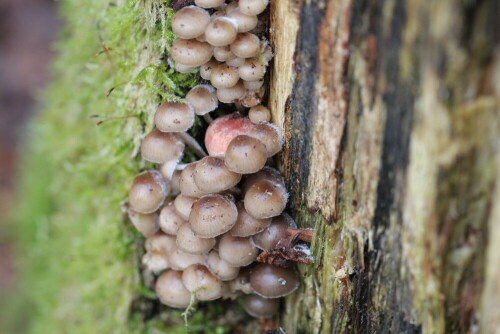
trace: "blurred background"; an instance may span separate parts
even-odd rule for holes
[[[8,219],[10,203],[14,200],[16,191],[15,187],[16,167],[19,163],[18,159],[26,123],[36,112],[37,107],[36,98],[38,92],[43,88],[50,76],[49,66],[54,54],[52,46],[56,38],[59,25],[56,2],[49,0],[0,0],[0,298],[9,290],[14,281],[14,270],[15,248],[9,238],[12,223]]]

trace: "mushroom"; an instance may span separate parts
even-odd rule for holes
[[[145,214],[140,213],[130,208],[127,208],[127,213],[130,220],[136,229],[140,232],[146,237],[149,237],[155,234],[159,229],[159,221],[158,214],[155,213]]]
[[[186,102],[187,102],[193,107],[196,114],[202,116],[216,109],[218,105],[218,102],[215,88],[209,85],[197,85],[189,91],[185,98]]]
[[[206,194],[206,193],[199,189],[194,180],[194,176],[196,165],[198,163],[192,163],[185,167],[180,176],[180,180],[179,181],[181,194],[185,196],[198,198]]]
[[[145,239],[145,248],[147,252],[159,251],[166,254],[170,252],[176,248],[175,236],[169,235],[164,233],[160,231],[149,237]]]
[[[170,185],[166,182],[158,171],[154,170],[149,170],[137,176],[134,180],[128,194],[129,204],[134,211],[145,214],[154,212],[161,206],[170,190]]]
[[[265,264],[257,264],[250,275],[250,283],[256,294],[266,298],[279,298],[290,294],[298,288],[299,284],[298,276],[296,270],[293,268],[283,268]]]
[[[283,177],[279,171],[269,166],[266,166],[260,170],[256,173],[247,176],[245,181],[242,187],[242,193],[246,193],[251,186],[258,181],[263,180],[268,180],[275,183],[278,183],[284,186],[285,185]]]
[[[241,174],[230,171],[224,163],[224,159],[216,157],[209,156],[200,160],[196,165],[194,176],[194,181],[200,190],[207,193],[217,193],[231,188],[237,185],[241,179]]]
[[[267,180],[261,180],[254,183],[246,192],[244,198],[244,203],[246,211],[252,216],[259,219],[268,218],[280,215],[283,211],[285,209],[288,198],[288,194],[284,185]]]
[[[222,62],[235,58],[235,56],[230,50],[230,48],[227,44],[226,46],[216,47],[214,49],[214,58],[219,61]]]
[[[176,63],[182,64],[186,66],[200,66],[209,61],[212,56],[213,52],[213,47],[209,44],[205,42],[201,42],[195,39],[183,39],[177,38],[172,44],[171,52],[170,54]]]
[[[262,101],[260,95],[255,91],[251,90],[247,90],[245,96],[239,100],[239,103],[246,108],[250,108],[260,104]]]
[[[186,222],[177,212],[174,205],[174,202],[170,202],[161,210],[159,219],[160,229],[165,233],[172,235],[176,235],[179,228],[182,224]]]
[[[235,204],[226,197],[216,194],[202,196],[193,206],[189,219],[192,229],[197,236],[203,238],[213,238],[230,230],[236,222],[237,218],[237,210]]]
[[[235,20],[237,24],[238,29],[238,33],[247,32],[253,29],[257,26],[258,20],[257,16],[255,15],[247,15],[241,12],[240,8],[236,8],[229,13],[228,12],[228,17]]]
[[[242,58],[234,56],[233,58],[227,60],[226,63],[228,65],[234,67],[238,67],[243,65],[245,61],[245,58]]]
[[[278,313],[280,306],[280,299],[276,298],[272,299],[266,298],[253,294],[245,296],[244,303],[244,308],[247,313],[254,317],[259,318],[270,318],[274,316]]]
[[[225,64],[219,64],[211,73],[210,80],[212,85],[218,89],[223,88],[229,88],[235,86],[239,80],[239,76],[238,71],[236,68],[229,66]]]
[[[219,65],[219,63],[215,60],[213,59],[200,66],[200,75],[203,79],[208,80],[210,80],[211,73],[213,69]]]
[[[227,281],[235,279],[238,275],[240,268],[238,267],[230,266],[225,260],[221,259],[217,251],[213,250],[207,255],[207,265],[210,271],[218,278],[223,281]]]
[[[192,254],[202,254],[207,252],[211,250],[215,244],[215,238],[200,238],[195,235],[191,228],[189,223],[187,222],[180,226],[177,232],[176,239],[177,246],[183,251]]]
[[[233,103],[244,97],[246,93],[246,90],[241,80],[234,85],[234,86],[227,88],[221,88],[217,89],[217,97],[220,102],[227,103]]]
[[[230,142],[238,135],[248,134],[254,125],[248,118],[241,117],[237,112],[232,114],[226,115],[217,118],[210,124],[206,131],[205,138],[205,146],[210,156],[224,155]]]
[[[141,142],[141,153],[144,160],[156,163],[172,163],[176,165],[180,160],[182,158],[185,145],[181,139],[173,133],[166,133],[154,128]]]
[[[263,85],[263,80],[258,80],[260,81],[243,81],[244,85],[245,88],[249,90],[254,90],[256,91],[260,89]]]
[[[223,16],[214,18],[208,25],[205,30],[205,37],[208,43],[214,46],[225,46],[231,44],[235,40],[237,35],[238,30],[237,24],[235,20],[228,17]]]
[[[218,299],[222,296],[222,291],[223,287],[222,282],[218,279],[203,265],[195,264],[190,266],[183,272],[182,277],[182,281],[184,285],[190,292],[194,293],[197,299],[202,301],[206,301]]]
[[[192,197],[190,197],[180,194],[175,198],[174,203],[174,205],[177,212],[179,216],[181,216],[184,220],[188,220],[193,204],[199,199]]]
[[[180,187],[179,183],[180,175],[182,171],[180,170],[174,170],[173,174],[171,176],[170,180],[171,189],[171,193],[175,194],[180,192]],[[171,167],[167,165],[161,165],[159,166],[159,170],[164,178],[168,179],[167,175],[168,176],[169,176],[171,172]]]
[[[210,14],[205,10],[196,6],[186,6],[179,10],[173,17],[171,26],[174,33],[181,38],[186,39],[190,39],[195,38],[203,34],[207,26],[210,22]]]
[[[224,234],[220,240],[218,246],[219,256],[231,266],[239,267],[248,265],[255,261],[258,253],[257,249],[250,238],[240,237],[234,237],[228,234]]]
[[[225,8],[225,12],[228,14],[229,14],[234,10],[237,8],[238,8],[238,1],[233,1],[229,3]]]
[[[238,217],[236,223],[230,231],[231,236],[246,237],[251,236],[258,233],[262,231],[271,224],[271,218],[263,219],[257,219],[248,214],[245,209],[243,201],[238,201],[236,205],[238,212]]]
[[[186,308],[190,304],[191,298],[191,294],[184,286],[182,282],[182,272],[174,270],[168,270],[158,277],[155,286],[155,290],[160,302],[171,307],[178,308]]]
[[[266,122],[262,122],[255,125],[251,130],[248,135],[258,139],[265,144],[268,154],[268,158],[276,154],[281,150],[284,143],[283,135],[280,129],[275,125],[271,123]]]
[[[220,6],[224,4],[225,0],[195,0],[195,4],[200,7],[205,8],[215,8]]]
[[[242,13],[243,13],[247,15],[257,15],[263,12],[266,8],[269,2],[269,0],[239,0],[238,6]]]
[[[239,135],[230,142],[227,148],[225,156],[225,164],[232,172],[243,174],[249,174],[254,173],[263,168],[267,160],[267,153],[266,146],[256,138],[245,135]]]
[[[191,265],[196,264],[205,264],[205,256],[200,254],[191,254],[181,250],[178,246],[168,254],[168,258],[169,264],[172,269],[179,270],[184,270]]]
[[[244,33],[238,33],[235,40],[230,44],[230,49],[237,57],[244,58],[248,58],[255,57],[259,53],[260,49],[260,42],[259,38],[255,35],[251,33],[246,32]]]
[[[168,268],[169,266],[168,260],[168,256],[166,253],[159,251],[154,250],[150,252],[147,252],[142,258],[142,263],[145,267],[147,271],[154,272],[159,272],[164,270]]]
[[[182,64],[178,62],[174,62],[173,67],[177,72],[182,73],[188,73],[196,69],[196,66],[190,66]]]
[[[295,222],[287,213],[282,213],[281,215],[273,218],[271,224],[261,232],[253,236],[252,238],[256,246],[264,251],[268,251],[274,249],[277,245],[279,241],[287,237],[287,228],[298,228]]]
[[[174,102],[165,102],[159,106],[154,116],[154,120],[155,124],[160,131],[165,132],[182,132],[188,130],[193,125],[195,112],[192,106],[188,104],[184,103]]]
[[[238,73],[241,79],[248,81],[256,81],[261,80],[264,76],[266,72],[266,68],[260,61],[255,58],[246,58],[244,64],[238,67]]]
[[[245,294],[250,294],[254,292],[254,290],[251,285],[250,282],[251,267],[244,267],[246,268],[241,268],[239,273],[237,277],[229,282],[229,290],[234,293],[240,291],[244,293]]]
[[[254,123],[257,124],[261,122],[269,122],[271,118],[271,114],[269,109],[266,107],[262,105],[258,105],[253,107],[249,109],[248,115],[249,119]]]

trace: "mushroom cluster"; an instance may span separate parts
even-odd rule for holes
[[[288,237],[287,230],[298,228],[292,218],[283,212],[289,199],[283,178],[277,170],[269,166],[272,157],[281,151],[284,141],[281,130],[271,122],[271,111],[261,104],[258,90],[262,88],[264,74],[272,53],[268,45],[251,32],[258,24],[258,15],[266,9],[268,0],[243,0],[226,4],[219,0],[195,0],[196,6],[183,7],[174,15],[171,28],[179,37],[173,43],[170,55],[178,72],[184,72],[200,66],[200,77],[211,82],[197,85],[187,93],[183,102],[165,102],[159,106],[154,116],[155,128],[143,138],[141,145],[141,154],[144,160],[157,164],[157,169],[147,170],[136,177],[129,191],[127,210],[131,222],[146,237],[145,246],[146,252],[142,260],[145,269],[158,275],[155,286],[157,296],[163,304],[176,308],[187,308],[194,298],[198,301],[208,301],[223,298],[234,299],[245,293],[244,307],[250,315],[262,318],[272,317],[279,311],[280,298],[294,292],[300,283],[293,263],[280,267],[267,263],[255,263],[258,256],[275,249]],[[194,123],[196,115],[202,116],[209,122],[204,141],[206,150],[187,133]],[[212,120],[208,113],[217,109],[219,101],[225,103],[237,103],[249,109],[245,117],[237,111]],[[182,163],[185,145],[189,145],[200,160],[187,164]]]

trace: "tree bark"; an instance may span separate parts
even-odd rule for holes
[[[269,102],[275,122],[283,128],[287,141],[278,163],[285,176],[290,194],[290,211],[301,227],[313,227],[316,232],[311,246],[317,261],[313,267],[299,266],[304,280],[299,292],[288,298],[281,321],[288,333],[491,333],[500,328],[500,174],[499,142],[500,116],[498,107],[500,84],[498,1],[344,0],[303,1],[273,0],[271,4],[271,42],[276,53],[272,72]]]

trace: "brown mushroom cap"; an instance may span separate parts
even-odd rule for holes
[[[235,58],[235,55],[230,51],[230,47],[227,45],[228,46],[216,47],[214,49],[214,58],[219,61],[222,62]]]
[[[236,222],[237,216],[237,210],[235,204],[226,197],[216,194],[202,196],[193,206],[189,220],[192,229],[197,236],[203,238],[213,238],[230,230]]]
[[[148,214],[143,214],[135,211],[128,207],[127,212],[130,220],[136,229],[140,232],[146,237],[149,237],[155,234],[159,229],[159,219],[158,214],[154,213]]]
[[[237,185],[241,179],[241,174],[235,173],[229,170],[225,164],[224,159],[216,157],[208,156],[200,160],[196,165],[194,176],[194,180],[199,189],[207,193],[217,193],[231,188]]]
[[[286,213],[282,213],[281,215],[273,218],[271,224],[261,232],[253,236],[252,238],[256,246],[264,251],[268,251],[272,249],[276,248],[279,241],[287,237],[287,228],[297,228],[297,226],[293,219]]]
[[[188,66],[200,66],[209,61],[212,56],[213,51],[213,47],[209,44],[205,42],[201,42],[195,39],[183,39],[177,38],[172,44],[171,52],[171,56],[175,62]]]
[[[199,189],[194,180],[194,176],[196,165],[196,163],[192,163],[185,167],[180,176],[180,181],[179,181],[181,193],[185,196],[198,198],[206,194],[206,193]]]
[[[242,58],[234,56],[233,58],[227,60],[226,63],[228,65],[234,67],[238,67],[243,65],[245,61],[245,58]]]
[[[268,158],[276,154],[281,150],[284,143],[283,135],[281,130],[275,125],[271,123],[266,122],[262,122],[255,125],[252,129],[248,135],[258,139],[263,143],[264,143],[268,152]]]
[[[215,88],[209,85],[197,85],[191,89],[188,93],[185,98],[186,102],[190,104],[194,109],[195,113],[198,115],[204,115],[216,109],[218,105],[218,102]]]
[[[237,31],[237,24],[235,20],[228,17],[218,17],[212,20],[208,25],[205,30],[205,37],[208,43],[214,46],[225,46],[230,44],[236,39]]]
[[[246,237],[254,235],[262,231],[271,224],[271,218],[263,219],[257,219],[248,214],[245,209],[243,201],[240,201],[235,204],[238,210],[238,217],[235,225],[230,231],[231,236]]]
[[[132,209],[137,212],[146,214],[147,213],[151,213],[157,210],[163,203],[170,190],[170,185],[166,182],[158,171],[154,170],[150,170],[141,174],[140,174],[135,178],[128,194],[129,204]]]
[[[186,39],[190,39],[195,38],[203,34],[207,26],[210,22],[210,14],[205,10],[196,6],[186,6],[181,9],[174,14],[172,21],[172,31],[181,38]]]
[[[162,233],[161,231],[145,239],[145,248],[147,252],[160,251],[166,254],[170,252],[176,248],[175,236],[170,235]]]
[[[158,129],[163,132],[183,132],[189,129],[193,125],[194,121],[195,113],[193,107],[188,104],[175,102],[165,102],[159,106],[155,114],[154,118],[155,124]]]
[[[224,9],[227,14],[229,14],[234,10],[237,8],[238,8],[238,2],[236,1],[231,1],[230,3],[226,5]]]
[[[195,264],[190,266],[183,272],[182,277],[182,281],[184,285],[190,292],[195,293],[195,295],[198,300],[205,301],[214,300],[222,297],[222,291],[223,287],[222,282],[213,275],[204,265]]]
[[[229,282],[229,290],[234,293],[240,291],[244,293],[245,294],[249,294],[254,293],[254,291],[250,283],[251,267],[243,267],[245,268],[241,268],[239,273],[237,277]]]
[[[256,91],[260,89],[263,85],[264,81],[262,80],[258,80],[260,81],[244,81],[244,87],[248,90],[252,90]]]
[[[211,60],[200,66],[200,75],[203,79],[208,80],[210,80],[211,73],[215,67],[216,68],[219,64],[219,62],[218,62],[214,59]]]
[[[184,286],[182,282],[182,272],[174,270],[168,270],[158,277],[155,286],[156,293],[161,302],[162,303],[171,307],[178,308],[186,308],[190,303],[191,298],[191,294]]]
[[[266,8],[269,2],[269,0],[239,0],[239,8],[241,12],[247,15],[257,15],[263,12]]]
[[[254,125],[248,118],[242,117],[237,112],[232,114],[226,115],[219,117],[212,122],[207,129],[205,136],[205,145],[210,156],[224,155],[230,142],[238,135],[247,134],[252,129]]]
[[[197,198],[185,196],[181,194],[180,194],[175,198],[174,203],[174,205],[177,212],[179,216],[180,216],[185,220],[187,221],[188,219],[194,203],[198,200]]]
[[[256,174],[247,175],[246,179],[242,187],[242,193],[246,193],[251,186],[258,181],[264,180],[268,180],[272,182],[280,184],[284,186],[285,185],[283,177],[279,171],[269,166],[266,166],[260,170]]]
[[[210,271],[218,278],[223,281],[233,280],[237,277],[240,269],[239,267],[230,266],[227,262],[221,259],[217,251],[213,250],[207,255],[207,265]]]
[[[173,67],[177,72],[182,73],[187,73],[192,71],[197,67],[195,66],[190,66],[182,64],[178,62],[175,62],[173,65]]]
[[[195,0],[195,4],[200,7],[205,8],[215,8],[220,6],[224,4],[225,0]]]
[[[271,118],[271,114],[270,110],[266,107],[262,105],[258,105],[251,108],[250,109],[248,114],[249,118],[253,123],[257,124],[261,122],[269,122]]]
[[[239,76],[238,71],[236,68],[229,66],[225,64],[221,64],[212,71],[210,79],[212,85],[218,89],[223,88],[229,88],[235,86],[239,80]]]
[[[245,96],[246,92],[246,90],[241,80],[234,85],[234,86],[227,88],[221,88],[217,89],[217,97],[220,102],[227,103],[234,103]]]
[[[177,247],[168,254],[168,259],[170,267],[176,270],[184,270],[191,265],[196,264],[205,264],[205,256],[200,254],[193,254],[182,251],[179,247]]]
[[[253,29],[257,26],[258,20],[257,16],[255,15],[247,15],[241,12],[240,8],[236,8],[229,13],[228,12],[228,17],[233,19],[237,22],[238,32],[242,33],[243,32],[247,32]]]
[[[148,271],[153,272],[159,272],[168,268],[169,266],[168,260],[168,256],[166,253],[159,251],[154,250],[150,252],[147,252],[142,258],[142,263]]]
[[[232,43],[230,47],[231,51],[238,57],[243,58],[248,58],[255,57],[259,53],[260,49],[260,42],[259,38],[255,35],[251,33],[245,32],[247,33],[238,33],[235,40]]]
[[[281,184],[272,182],[268,180],[262,180],[254,183],[245,194],[244,201],[246,211],[252,216],[259,219],[274,217],[279,215],[282,213],[286,206],[288,198],[288,194],[285,187]]]
[[[221,238],[218,245],[219,256],[231,266],[239,267],[248,265],[253,262],[256,258],[258,253],[257,249],[250,238],[238,237],[234,237],[228,234],[224,234]]]
[[[186,222],[177,212],[174,205],[174,202],[170,202],[161,210],[159,218],[159,222],[161,230],[165,233],[172,235],[176,235],[178,230],[180,226]]]
[[[252,316],[258,318],[270,318],[274,316],[278,313],[280,306],[280,299],[278,298],[271,299],[262,297],[254,294],[245,296],[244,303],[244,307],[246,312]]]
[[[178,247],[183,251],[192,254],[204,254],[212,249],[216,242],[214,238],[201,238],[197,237],[191,229],[190,224],[187,222],[179,227],[176,237],[176,242]]]
[[[235,173],[246,174],[254,173],[263,168],[267,160],[267,153],[266,146],[256,138],[245,135],[239,135],[232,140],[229,144],[225,156],[225,163],[228,168]]]
[[[266,67],[258,59],[254,58],[245,58],[245,63],[238,68],[238,72],[241,79],[248,81],[256,81],[261,80],[264,76],[266,72]]]
[[[162,132],[157,129],[153,129],[141,142],[141,153],[144,160],[156,163],[163,163],[173,161],[176,163],[182,158],[185,145],[183,141],[173,133],[168,133]]]
[[[250,283],[256,294],[266,298],[279,298],[290,294],[297,289],[299,285],[299,281],[297,273],[294,268],[282,268],[266,264],[259,263],[253,269],[250,278]]]

